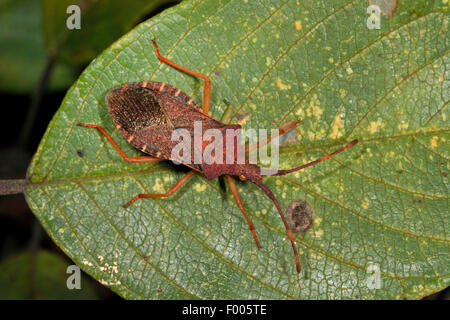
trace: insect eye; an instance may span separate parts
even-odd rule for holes
[[[243,181],[247,180],[247,179],[244,175],[240,175],[239,178],[242,182]]]

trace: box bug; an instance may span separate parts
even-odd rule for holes
[[[128,83],[110,90],[107,94],[106,101],[109,113],[116,127],[130,144],[150,156],[127,157],[101,125],[78,123],[79,126],[98,129],[119,153],[125,161],[133,163],[153,162],[167,160],[175,160],[192,169],[171,187],[165,194],[138,194],[125,204],[124,209],[140,198],[167,197],[173,194],[192,177],[196,171],[203,174],[208,180],[224,175],[239,208],[248,224],[257,247],[261,248],[255,229],[246,213],[232,176],[236,176],[241,180],[248,180],[257,185],[274,203],[283,222],[294,252],[297,272],[301,271],[300,263],[296,246],[292,236],[291,231],[277,200],[269,188],[262,183],[261,168],[247,161],[239,164],[234,157],[232,163],[198,163],[173,158],[172,151],[177,142],[172,140],[172,133],[179,128],[185,128],[194,139],[193,127],[195,122],[199,120],[205,128],[213,128],[223,132],[229,129],[240,130],[241,126],[237,124],[225,124],[209,116],[210,93],[211,83],[207,76],[181,66],[169,60],[161,55],[155,39],[152,39],[157,56],[160,61],[184,72],[204,79],[203,108],[194,103],[193,99],[179,89],[165,83],[147,81],[132,83]],[[294,172],[316,164],[333,156],[356,144],[359,140],[354,140],[332,153],[304,165],[286,170],[279,170],[271,174],[279,176]],[[253,149],[257,149],[275,137],[270,138],[249,146],[243,150],[238,138],[233,150],[223,149],[224,154],[231,151],[235,154],[239,151],[248,152]],[[280,136],[297,125],[298,121],[279,131]],[[207,146],[203,144],[199,146],[193,145],[193,150],[202,152]]]

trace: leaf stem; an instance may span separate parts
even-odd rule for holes
[[[6,195],[24,193],[25,189],[25,187],[28,183],[26,179],[9,179],[7,180],[0,180],[0,195]]]

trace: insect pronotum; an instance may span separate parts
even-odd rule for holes
[[[239,130],[241,126],[237,124],[225,124],[209,116],[210,94],[211,81],[207,76],[181,66],[169,60],[161,55],[155,39],[153,41],[158,59],[162,62],[182,71],[205,80],[204,85],[203,106],[202,110],[187,94],[168,84],[148,81],[125,84],[109,91],[106,97],[106,102],[109,112],[116,127],[130,144],[150,156],[128,157],[101,126],[94,124],[77,123],[80,126],[94,128],[100,131],[118,152],[125,161],[133,163],[155,162],[166,160],[172,160],[172,149],[178,143],[171,140],[172,132],[178,128],[186,128],[193,135],[193,127],[194,121],[201,121],[204,128],[215,128],[223,132],[227,129]],[[192,169],[171,187],[165,194],[137,194],[122,207],[126,208],[140,198],[167,197],[173,194],[193,176],[196,171],[202,173],[208,180],[224,175],[239,208],[247,222],[258,249],[261,246],[254,227],[246,213],[232,176],[236,176],[243,180],[248,180],[257,185],[274,203],[284,224],[294,252],[297,272],[301,271],[297,249],[290,230],[279,204],[274,195],[268,187],[262,183],[261,169],[256,165],[246,160],[244,164],[236,162],[226,164],[220,163],[197,163],[186,161],[180,162]],[[306,168],[329,158],[356,144],[359,140],[353,140],[341,148],[316,160],[301,166],[287,170],[279,170],[271,175],[280,176]],[[269,142],[275,135],[263,141],[245,148],[245,152],[256,149]],[[280,136],[297,125],[298,121],[279,131]],[[237,142],[235,148],[244,148]],[[203,152],[205,144],[201,146]],[[224,146],[224,154],[227,152]]]

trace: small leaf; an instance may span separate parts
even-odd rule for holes
[[[105,51],[88,67],[68,93],[61,107],[50,124],[28,171],[30,184],[26,192],[27,201],[51,237],[82,268],[126,298],[315,299],[418,298],[449,286],[448,194],[449,84],[448,15],[439,0],[416,16],[407,10],[418,1],[402,1],[392,18],[381,17],[379,30],[366,28],[368,1],[253,1],[229,0],[215,1],[193,0],[185,2],[138,26]],[[335,157],[297,173],[282,177],[265,177],[264,182],[274,191],[284,210],[292,201],[305,200],[313,211],[313,226],[304,234],[295,234],[303,270],[297,275],[291,248],[281,221],[271,201],[251,183],[238,183],[247,212],[255,226],[263,248],[257,249],[243,217],[228,191],[224,194],[217,181],[197,175],[173,196],[166,199],[141,199],[125,211],[121,206],[137,193],[166,191],[182,173],[168,163],[146,164],[128,164],[97,131],[75,126],[78,121],[103,125],[128,156],[139,155],[116,131],[105,107],[105,94],[112,88],[125,83],[146,80],[168,82],[201,102],[203,82],[159,62],[151,42],[153,36],[157,39],[163,54],[179,64],[207,75],[212,79],[212,115],[219,119],[226,107],[224,99],[234,105],[244,128],[276,128],[285,122],[300,119],[299,140],[281,149],[280,167],[286,168],[305,163],[334,150],[345,141],[358,138],[360,143]]]

